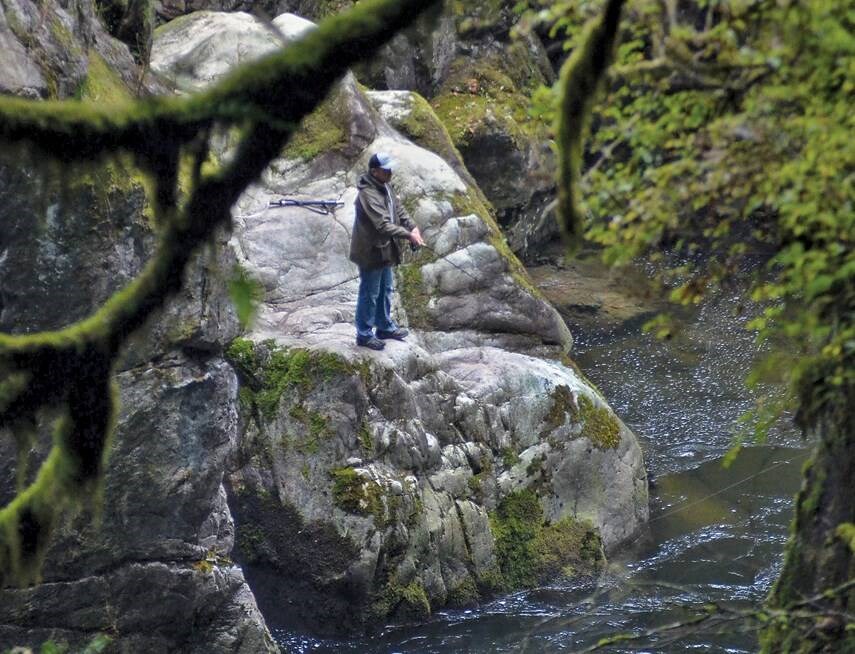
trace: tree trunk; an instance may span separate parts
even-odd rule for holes
[[[806,465],[804,482],[796,500],[796,513],[782,571],[768,599],[771,621],[761,634],[762,653],[790,652],[807,653],[819,652],[855,653],[855,542],[855,401],[855,385],[847,379],[843,386],[833,386],[828,381],[827,371],[817,370],[802,387],[799,422],[806,436],[817,442],[814,456]]]

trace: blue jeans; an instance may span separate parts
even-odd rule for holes
[[[355,320],[358,340],[366,340],[374,335],[374,327],[379,331],[393,331],[398,328],[391,316],[391,298],[393,290],[393,274],[391,265],[382,268],[369,270],[360,268],[360,283],[357,301]]]

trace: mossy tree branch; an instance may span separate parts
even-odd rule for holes
[[[257,62],[243,66],[208,91],[183,99],[158,98],[97,110],[72,101],[35,103],[13,98],[0,98],[0,142],[30,146],[62,162],[96,161],[127,151],[154,181],[160,237],[156,253],[138,277],[112,297],[92,315],[62,330],[24,335],[0,334],[0,371],[5,381],[0,384],[0,428],[11,428],[20,441],[33,431],[40,411],[51,410],[60,415],[53,448],[33,483],[0,512],[0,583],[10,576],[19,582],[35,581],[54,526],[62,511],[97,492],[103,474],[110,437],[118,409],[112,373],[120,348],[148,317],[181,288],[184,272],[193,254],[220,228],[231,224],[230,209],[242,193],[278,155],[303,118],[322,101],[330,89],[352,64],[371,55],[387,40],[439,0],[372,0],[329,20],[295,44]],[[241,126],[246,130],[230,162],[215,173],[202,176],[199,158],[208,150],[197,143],[215,126]],[[195,183],[186,202],[178,207],[176,188],[182,147],[196,153]]]
[[[578,48],[562,67],[559,77],[560,97],[556,129],[558,157],[558,180],[557,217],[568,248],[572,251],[578,247],[583,229],[582,215],[578,203],[579,184],[584,134],[591,112],[594,96],[613,58],[621,11],[625,0],[608,0],[602,14],[588,25],[586,34]]]

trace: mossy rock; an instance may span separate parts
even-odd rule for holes
[[[544,427],[540,434],[541,438],[546,438],[552,432],[566,423],[568,418],[576,422],[582,422],[581,436],[586,438],[599,449],[616,449],[621,441],[619,420],[608,407],[596,405],[591,398],[584,394],[575,395],[567,385],[559,385],[552,391],[552,403],[549,411],[544,419]]]
[[[286,434],[283,438],[283,443],[286,447],[291,446],[300,454],[307,456],[315,455],[320,451],[321,443],[329,439],[333,432],[330,427],[330,419],[317,411],[307,409],[303,404],[299,403],[291,407],[289,411],[289,416],[298,422],[303,428],[300,434],[292,437]]]
[[[487,32],[506,33],[513,21],[514,14],[513,10],[517,2],[510,0],[483,0],[479,2],[469,2],[465,0],[452,0],[449,4],[449,10],[454,18],[458,33],[465,37],[472,38]]]
[[[535,492],[531,488],[509,494],[501,501],[495,512],[490,514],[490,525],[495,541],[495,550],[500,577],[494,583],[507,590],[534,586],[559,576],[570,576],[595,570],[604,562],[602,542],[598,532],[590,523],[567,517],[553,523],[546,522],[541,504]]]
[[[352,467],[335,468],[329,473],[333,480],[332,495],[334,504],[343,511],[364,516],[373,516],[376,526],[381,527],[385,526],[387,520],[383,488],[376,482],[362,476]]]
[[[148,61],[153,37],[155,18],[154,0],[96,0],[96,7],[111,35],[127,44],[137,61],[144,63]]]
[[[113,70],[96,50],[90,49],[88,53],[88,63],[87,74],[74,97],[80,100],[99,104],[101,106],[107,105],[112,106],[128,104],[132,97],[131,93],[120,76]]]
[[[471,576],[467,576],[461,583],[448,591],[447,604],[452,607],[465,607],[475,605],[480,598],[480,593],[477,585]]]
[[[511,468],[516,465],[520,462],[520,458],[518,454],[515,449],[511,447],[503,448],[501,452],[502,461],[503,465],[507,468]]]
[[[462,57],[452,63],[448,76],[439,91],[430,102],[434,111],[446,127],[455,146],[465,153],[467,147],[474,144],[480,135],[488,133],[505,134],[517,149],[525,149],[531,140],[544,139],[548,136],[550,126],[529,113],[530,100],[527,93],[514,78],[505,56],[492,55],[477,61]],[[522,83],[529,84],[525,75]],[[528,72],[533,76],[535,68]]]
[[[375,620],[381,621],[389,617],[403,621],[422,621],[431,615],[431,607],[429,599],[422,583],[417,579],[406,585],[402,585],[393,580],[389,581],[372,604],[372,613]]]
[[[300,348],[286,349],[279,348],[272,340],[258,344],[246,338],[236,338],[226,350],[226,357],[236,368],[244,384],[243,388],[250,388],[249,392],[243,391],[243,401],[251,403],[267,421],[275,418],[283,394],[290,391],[295,393],[300,400],[319,384],[341,375],[364,374],[363,370],[331,352],[308,350]],[[314,420],[310,415],[307,420]]]
[[[458,174],[467,174],[463,165],[463,157],[455,146],[454,141],[445,125],[425,98],[413,91],[410,95],[410,102],[409,113],[399,120],[391,120],[391,125],[418,145],[438,155],[455,168]]]
[[[360,448],[364,456],[369,457],[373,456],[375,444],[374,443],[370,427],[366,422],[362,422],[358,431],[358,437],[360,445]]]
[[[574,395],[568,386],[564,385],[558,385],[552,392],[552,402],[549,411],[544,419],[545,426],[540,434],[541,438],[545,438],[552,432],[566,423],[567,419],[573,415],[577,410]]]
[[[330,152],[341,151],[349,142],[349,127],[347,123],[348,110],[345,105],[346,99],[343,92],[339,90],[334,93],[302,120],[299,128],[286,145],[283,154],[286,158],[309,161],[320,155]]]
[[[455,193],[450,199],[456,215],[468,215],[473,214],[479,216],[489,229],[488,241],[507,263],[509,273],[516,283],[534,297],[546,301],[542,291],[536,287],[522,263],[511,249],[497,221],[489,201],[485,198],[480,190],[476,187],[468,189],[465,193]]]
[[[621,441],[619,421],[610,409],[596,405],[587,395],[580,395],[579,400],[579,416],[584,423],[581,435],[589,439],[598,449],[616,449]]]
[[[414,328],[426,331],[431,330],[434,326],[429,305],[431,298],[430,293],[426,290],[422,275],[421,268],[423,264],[419,263],[409,263],[397,266],[398,293],[402,304],[406,312],[409,325]]]

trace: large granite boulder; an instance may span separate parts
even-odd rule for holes
[[[241,571],[229,558],[235,535],[223,483],[226,463],[238,448],[237,381],[233,369],[223,361],[221,344],[237,335],[237,323],[223,284],[235,262],[222,237],[218,248],[199,257],[188,273],[186,290],[130,342],[116,371],[122,406],[100,504],[61,526],[47,555],[41,584],[28,589],[0,589],[0,648],[54,641],[80,645],[98,632],[110,634],[121,651],[255,652],[276,650]],[[107,169],[64,189],[4,156],[0,171],[3,230],[0,244],[0,330],[17,333],[59,328],[87,315],[138,272],[151,252],[154,238],[144,211],[144,195],[138,182]],[[14,441],[4,434],[0,446],[4,463],[0,476],[0,501],[5,505],[14,495],[16,474]],[[28,455],[31,471],[35,471],[49,444],[50,423],[46,420],[41,445]]]
[[[471,602],[488,593],[534,583],[563,572],[591,570],[604,554],[634,533],[646,518],[646,486],[640,448],[632,435],[565,357],[573,341],[558,313],[539,295],[498,229],[493,212],[458,156],[445,128],[421,97],[411,93],[366,93],[348,75],[310,117],[260,183],[248,190],[235,207],[234,250],[241,269],[258,283],[261,300],[254,326],[226,350],[240,378],[241,441],[228,481],[229,503],[236,522],[235,559],[241,562],[264,615],[270,624],[328,632],[359,630],[380,620],[422,618],[438,606]],[[431,248],[412,255],[397,269],[395,315],[413,331],[405,343],[391,342],[379,353],[355,347],[353,323],[359,272],[347,258],[357,178],[373,151],[387,150],[400,162],[394,181],[405,206],[422,229]],[[185,17],[157,31],[152,61],[159,74],[179,76],[188,87],[209,82],[222,68],[268,49],[270,31],[250,15],[203,12]],[[281,198],[339,200],[342,204],[329,214],[274,204]],[[301,19],[282,15],[273,22],[284,35],[306,27]],[[416,134],[434,153],[416,144],[401,132]]]
[[[116,99],[105,94],[113,88],[114,77],[120,79],[127,88],[144,91],[162,92],[165,88],[143,67],[137,65],[127,43],[114,38],[100,21],[95,0],[20,0],[0,5],[0,93],[30,98],[55,99],[84,96],[95,91],[103,101]],[[138,37],[126,31],[117,31],[133,45],[135,52],[145,54],[150,35]],[[143,4],[135,0],[134,5]]]

